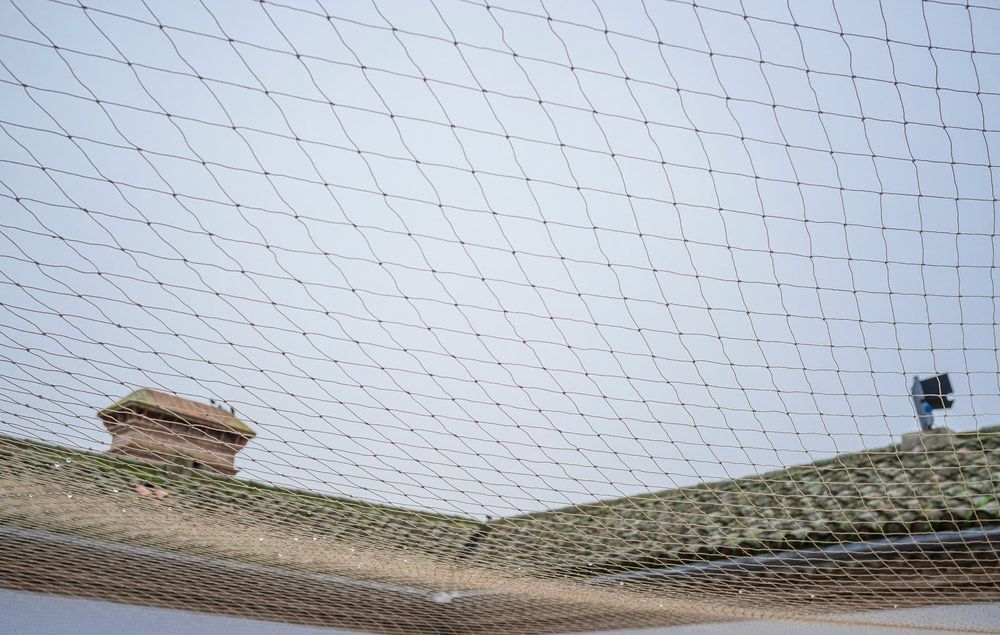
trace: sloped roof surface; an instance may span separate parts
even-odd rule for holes
[[[0,479],[10,477],[45,482],[54,479],[69,481],[82,493],[93,493],[113,497],[123,492],[131,496],[131,488],[140,483],[169,489],[173,502],[206,511],[223,509],[258,518],[262,522],[294,526],[299,533],[318,532],[327,535],[354,534],[373,543],[433,550],[452,543],[460,547],[470,530],[479,526],[475,521],[427,512],[414,511],[361,501],[272,486],[197,470],[186,470],[159,463],[150,463],[128,457],[76,450],[0,435]],[[74,532],[72,527],[60,525],[68,520],[56,518],[46,521],[51,529]],[[6,520],[0,512],[0,525]]]
[[[737,572],[663,581],[652,596],[599,582],[602,574],[652,569],[861,540],[1000,525],[1000,427],[952,435],[949,444],[933,452],[902,452],[896,447],[867,451],[756,476],[483,522],[276,487],[118,457],[0,436],[0,578],[25,588],[244,615],[381,632],[420,633],[458,632],[528,633],[634,627],[737,619],[764,610],[779,616],[822,602],[826,610],[840,611],[963,602],[997,602],[995,544],[954,544],[931,555],[920,551],[878,561],[833,563],[823,571],[769,571],[760,579]],[[151,579],[187,579],[192,565],[181,559],[204,559],[198,578],[212,592],[179,597],[168,583],[158,587]],[[139,490],[168,490],[162,501]]]
[[[174,395],[148,388],[143,388],[134,391],[118,401],[100,411],[97,415],[103,420],[108,420],[113,414],[133,410],[149,410],[167,413],[191,423],[206,425],[211,427],[227,429],[249,438],[255,437],[255,433],[251,428],[228,411],[219,407],[187,399]]]
[[[536,569],[569,570],[584,575],[602,572],[640,569],[871,539],[981,526],[1000,523],[1000,426],[950,435],[950,442],[934,451],[903,452],[896,446],[850,454],[751,477],[680,488],[493,521],[489,535],[481,546],[483,558],[502,557]]]
[[[478,562],[496,562],[532,568],[570,570],[585,576],[610,571],[639,569],[868,539],[1000,524],[1000,427],[954,434],[946,448],[924,452],[900,452],[896,446],[851,454],[750,477],[698,485],[483,522],[264,485],[248,481],[187,472],[180,475],[167,467],[0,436],[0,466],[51,470],[51,455],[71,459],[61,470],[81,472],[73,478],[118,487],[141,481],[161,482],[205,501],[240,506],[243,511],[263,514],[281,507],[282,518],[321,528],[328,522],[335,523],[337,532],[357,532],[370,538],[430,551],[469,552],[463,555]]]

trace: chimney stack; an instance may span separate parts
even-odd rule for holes
[[[255,436],[254,431],[224,408],[193,401],[145,387],[134,392],[97,413],[113,437],[109,452],[143,460],[175,464],[186,468],[230,475],[234,475],[237,471],[234,463],[236,454]]]

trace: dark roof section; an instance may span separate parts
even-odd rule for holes
[[[141,413],[145,412],[165,413],[192,424],[231,431],[248,438],[253,438],[256,434],[250,427],[223,408],[194,401],[170,394],[148,388],[144,388],[134,391],[118,401],[98,412],[98,417],[106,422],[114,420],[116,413]]]
[[[939,450],[902,453],[897,446],[870,450],[754,476],[615,499],[493,521],[486,539],[478,546],[481,558],[497,558],[532,569],[584,576],[661,567],[869,540],[1000,524],[1000,427],[953,434]]]

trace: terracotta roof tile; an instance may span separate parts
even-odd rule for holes
[[[97,413],[101,419],[107,421],[116,413],[133,409],[141,409],[165,412],[193,423],[231,430],[251,439],[255,434],[253,430],[227,410],[216,406],[206,404],[148,388],[144,388],[135,391]]]

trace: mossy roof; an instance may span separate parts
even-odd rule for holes
[[[146,481],[167,486],[173,496],[187,499],[192,507],[239,510],[240,516],[330,537],[347,536],[389,549],[406,549],[481,566],[511,568],[541,575],[582,575],[642,569],[862,540],[1000,524],[1000,427],[951,435],[949,444],[936,451],[902,452],[895,446],[855,453],[759,475],[592,503],[486,522],[365,502],[167,467],[124,458],[0,436],[0,479],[9,473],[25,480],[61,469],[60,481],[91,492],[108,492]],[[0,512],[0,523],[18,522]]]
[[[666,490],[492,521],[488,538],[480,546],[482,558],[501,558],[526,567],[589,574],[650,568],[880,538],[1000,524],[1000,426],[951,435],[940,449],[904,453],[896,446],[840,455],[834,458],[749,477]]]
[[[165,413],[194,425],[202,425],[229,430],[248,438],[253,438],[256,434],[248,425],[223,408],[190,400],[174,395],[148,388],[142,388],[132,392],[116,402],[99,411],[98,417],[105,421],[111,419],[118,413],[125,413],[150,411],[157,413]]]
[[[163,464],[146,462],[118,455],[80,450],[0,435],[0,489],[7,478],[60,485],[60,491],[84,495],[113,497],[142,483],[165,487],[170,493],[172,502],[193,509],[213,513],[231,511],[243,518],[256,518],[263,526],[291,528],[297,533],[334,538],[341,536],[355,536],[380,547],[416,549],[432,553],[445,548],[460,549],[481,524],[466,518],[406,509],[290,488],[281,487]],[[68,519],[52,518],[42,528],[75,534],[79,528],[60,525]],[[17,523],[17,519],[7,518],[0,504],[0,524]]]
[[[200,610],[248,612],[271,619],[373,630],[391,630],[372,615],[402,605],[398,632],[443,632],[463,623],[467,632],[541,632],[540,622],[557,632],[716,620],[750,606],[779,611],[802,606],[804,594],[834,588],[822,601],[839,610],[951,602],[992,601],[996,585],[988,578],[977,587],[967,584],[970,551],[941,552],[939,561],[889,561],[877,578],[855,568],[821,570],[814,580],[803,579],[801,568],[787,573],[785,587],[770,569],[760,581],[694,576],[658,595],[633,594],[611,587],[575,584],[573,578],[614,571],[647,568],[875,536],[927,532],[1000,523],[996,486],[1000,471],[1000,428],[955,435],[947,450],[902,454],[895,448],[873,450],[752,477],[587,504],[486,523],[295,490],[0,436],[0,523],[18,536],[0,556],[0,567],[22,572],[14,580],[31,588]],[[421,589],[434,596],[459,590],[465,599],[452,603],[435,599],[403,605],[385,584]],[[189,560],[176,560],[168,554],[208,557],[199,576],[185,575]],[[165,487],[171,495],[162,502],[134,487],[143,482]],[[194,593],[177,593],[177,586],[150,583],[160,579],[194,581]],[[360,582],[352,586],[312,578],[312,572]],[[67,552],[69,542],[44,538],[66,536],[92,539]],[[248,575],[246,565],[271,567],[264,573]],[[89,545],[124,546],[92,553]],[[881,594],[871,595],[871,584],[878,583]],[[902,579],[906,585],[881,585]]]

